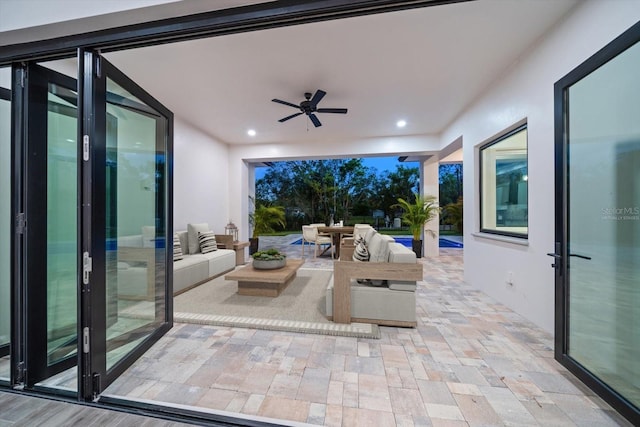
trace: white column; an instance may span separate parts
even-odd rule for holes
[[[433,156],[422,163],[421,172],[421,194],[435,196],[437,201],[439,194],[439,160],[438,156]],[[439,214],[434,219],[428,222],[425,226],[425,230],[430,230],[434,233],[426,232],[423,233],[423,257],[435,257],[439,256]]]

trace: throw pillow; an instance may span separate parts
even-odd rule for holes
[[[201,252],[204,254],[218,250],[217,249],[217,245],[215,236],[215,232],[209,231],[207,232],[200,232],[198,238],[199,243]]]
[[[174,233],[173,246],[173,262],[183,259],[183,254],[181,245],[180,240],[177,233],[175,235]]]
[[[364,243],[360,243],[355,247],[352,258],[354,262],[355,261],[365,262],[369,261],[369,252],[366,245]]]
[[[354,238],[354,245],[357,245],[361,243],[366,244],[365,239],[363,235],[356,235]]]
[[[207,223],[199,223],[195,224],[187,224],[188,238],[188,249],[189,249],[188,253],[191,254],[200,253],[200,247],[198,239],[198,232],[205,232],[209,231],[209,227]]]

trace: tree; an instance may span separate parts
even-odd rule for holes
[[[443,165],[440,165],[439,172],[439,200],[442,207],[450,204],[456,203],[459,198],[462,197],[462,187],[463,183],[462,168],[462,164],[447,164]]]
[[[371,176],[375,174],[375,170],[363,166],[361,159],[332,159],[325,160],[291,161],[274,163],[267,171],[262,179],[256,180],[256,198],[259,203],[272,203],[287,207],[287,220],[298,229],[300,221],[315,222],[329,222],[332,216],[336,220],[341,219],[348,220],[354,205],[365,202],[371,194]]]
[[[395,208],[391,207],[396,203],[398,198],[409,200],[413,199],[413,194],[419,192],[419,171],[417,167],[407,167],[399,164],[394,172],[385,171],[375,183],[376,187],[372,203],[375,208],[383,210],[385,214],[394,217],[395,215]]]
[[[445,224],[450,224],[454,226],[458,232],[463,233],[463,199],[461,196],[455,203],[451,203],[443,207],[443,213],[442,222]]]

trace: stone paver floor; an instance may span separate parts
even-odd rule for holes
[[[382,338],[376,340],[185,324],[178,324],[106,391],[111,394],[180,404],[326,426],[597,426],[630,425],[553,359],[553,338],[520,316],[463,282],[462,250],[443,249],[439,258],[421,260],[425,276],[417,291],[418,327],[414,329],[382,327]],[[261,238],[261,247],[282,247],[292,256],[300,257],[301,247],[287,244],[296,236],[285,238]],[[329,256],[306,260],[305,267],[328,268],[332,262]]]
[[[553,337],[510,310],[463,282],[462,249],[442,249],[440,258],[423,259],[424,277],[417,290],[418,327],[414,329],[381,327],[382,337],[376,340],[185,324],[178,324],[107,390],[109,394],[166,403],[190,405],[212,411],[225,411],[237,415],[275,418],[289,423],[334,426],[625,426],[631,425],[553,359]],[[15,394],[0,393],[0,426],[37,425],[57,426],[94,425],[108,426],[123,425],[185,425],[154,419],[125,415],[109,411]],[[301,247],[290,243],[301,236],[261,238],[261,248],[278,247],[292,257],[301,257]],[[315,257],[307,251],[305,268],[331,268],[331,256]]]

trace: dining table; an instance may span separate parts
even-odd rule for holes
[[[334,247],[335,254],[334,256],[335,260],[340,258],[340,246],[343,235],[347,234],[352,235],[354,231],[354,226],[319,226],[318,229],[318,233],[331,235]]]

